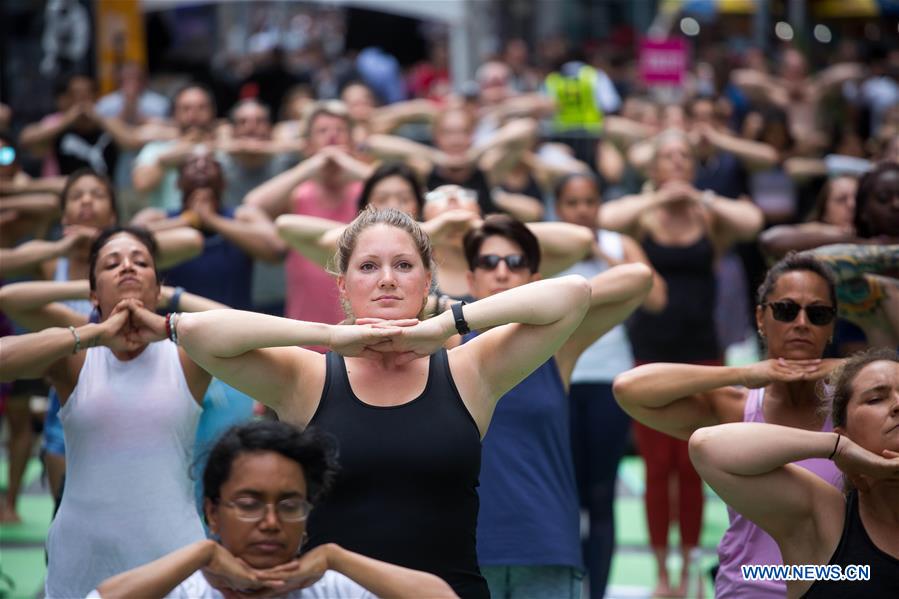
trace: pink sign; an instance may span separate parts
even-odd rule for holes
[[[679,38],[672,38],[667,40],[655,40],[645,39],[641,41],[639,57],[640,74],[643,82],[650,85],[680,85],[687,67],[687,49],[684,40]]]

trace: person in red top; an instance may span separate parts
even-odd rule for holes
[[[301,214],[347,223],[356,216],[358,197],[362,188],[362,181],[371,173],[371,167],[350,155],[351,125],[349,117],[339,102],[320,103],[312,110],[306,122],[305,135],[309,158],[251,191],[243,201],[247,204],[261,208],[274,218],[283,214]],[[294,251],[289,251],[286,261],[286,296],[285,316],[299,320],[336,324],[344,319],[334,278],[314,263]]]

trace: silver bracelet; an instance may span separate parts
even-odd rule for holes
[[[73,355],[79,352],[81,348],[81,343],[80,336],[75,327],[70,325],[68,327],[69,331],[73,334],[75,341],[74,347],[72,353]]]

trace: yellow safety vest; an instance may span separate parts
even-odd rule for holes
[[[545,83],[548,92],[555,100],[557,107],[555,122],[557,129],[564,130],[571,130],[575,129],[595,131],[601,130],[603,118],[603,112],[596,103],[594,88],[597,77],[596,70],[592,67],[585,65],[580,68],[576,77],[564,77],[559,72],[554,72],[547,76]]]

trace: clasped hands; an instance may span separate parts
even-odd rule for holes
[[[317,582],[330,567],[328,556],[330,550],[328,545],[316,547],[300,557],[283,564],[265,569],[255,569],[239,558],[235,557],[220,545],[215,548],[214,555],[208,566],[203,570],[204,575],[211,585],[221,592],[225,599],[266,599],[283,595],[292,591],[308,587]]]
[[[101,334],[98,342],[115,351],[134,351],[149,343],[166,339],[165,318],[146,308],[140,300],[135,298],[125,298],[118,302],[107,319],[101,323]]]
[[[352,325],[334,325],[331,330],[330,349],[346,357],[361,357],[382,361],[390,360],[393,364],[399,366],[436,352],[455,331],[447,331],[437,318],[421,321],[414,318],[409,319],[389,320],[377,318],[360,318]]]

